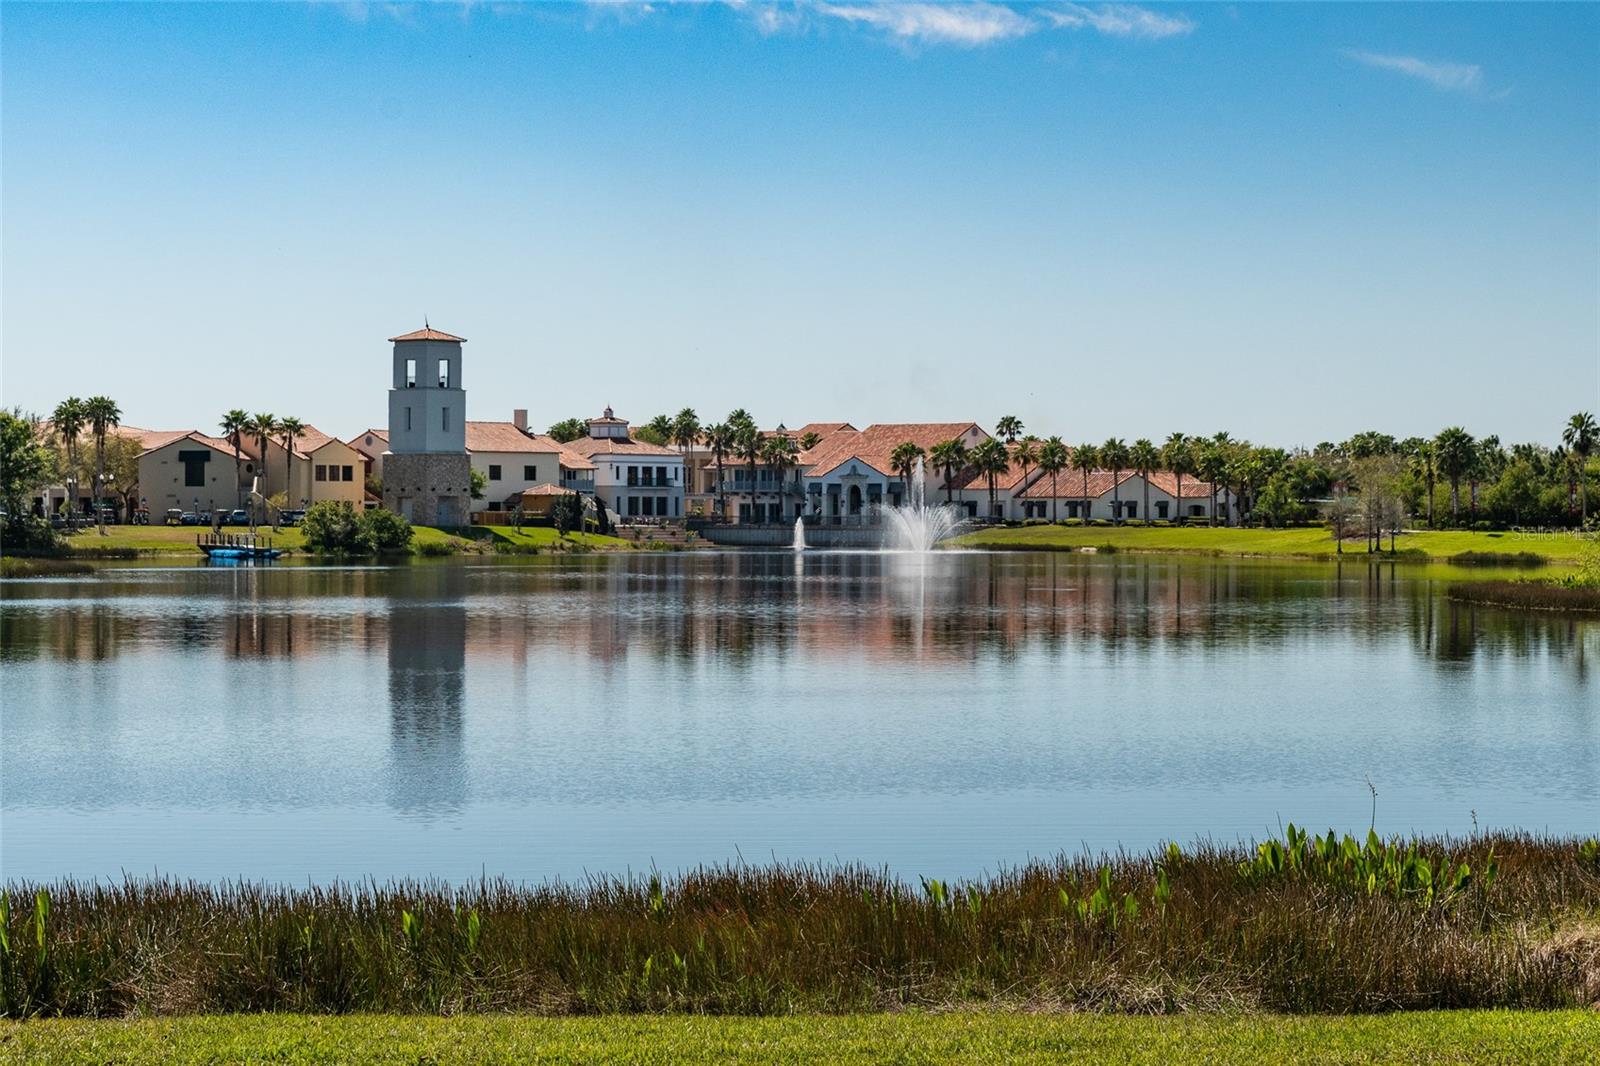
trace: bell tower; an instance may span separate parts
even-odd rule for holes
[[[462,338],[426,326],[422,329],[390,338],[393,345],[392,386],[389,392],[389,449],[383,460],[383,495],[385,506],[418,524],[442,526],[465,525],[470,511],[470,464],[465,445],[465,392],[462,381]]]

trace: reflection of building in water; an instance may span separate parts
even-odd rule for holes
[[[415,567],[409,581],[397,582],[390,592],[387,632],[391,735],[390,739],[389,800],[393,807],[426,811],[459,807],[465,798],[465,770],[462,741],[467,612],[464,598],[465,568],[459,566]]]

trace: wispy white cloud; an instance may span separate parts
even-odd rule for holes
[[[1459,92],[1477,92],[1483,89],[1482,69],[1478,65],[1424,60],[1413,56],[1375,53],[1361,50],[1345,50],[1344,56],[1366,66],[1398,73],[1423,81],[1440,90]]]
[[[1039,27],[1037,23],[1005,5],[981,2],[963,3],[829,3],[817,3],[813,9],[820,16],[875,28],[900,41],[972,47],[1025,36]]]
[[[1095,7],[1074,3],[1065,3],[1039,9],[1042,18],[1055,27],[1075,29],[1087,28],[1111,36],[1157,39],[1186,35],[1194,31],[1196,23],[1184,14],[1171,15],[1129,4],[1106,4]]]

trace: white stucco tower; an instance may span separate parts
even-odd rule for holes
[[[385,506],[420,525],[455,526],[467,522],[470,511],[470,464],[465,445],[465,392],[462,386],[462,338],[426,327],[420,330],[390,338],[393,345],[392,386],[389,393],[389,450],[383,456],[383,497]]]

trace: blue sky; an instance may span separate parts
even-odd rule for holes
[[[1600,11],[1586,5],[819,4],[354,5],[21,5],[0,9],[0,206],[3,210],[3,403],[44,410],[66,394],[110,393],[139,426],[208,428],[228,406],[290,414],[342,435],[384,420],[389,336],[430,322],[465,336],[469,417],[501,420],[521,405],[539,425],[611,404],[636,421],[689,404],[712,418],[743,405],[764,423],[937,421],[1019,414],[1031,430],[1076,440],[1216,432],[1294,446],[1374,427],[1407,436],[1459,422],[1474,432],[1553,442],[1567,414],[1600,407]]]

